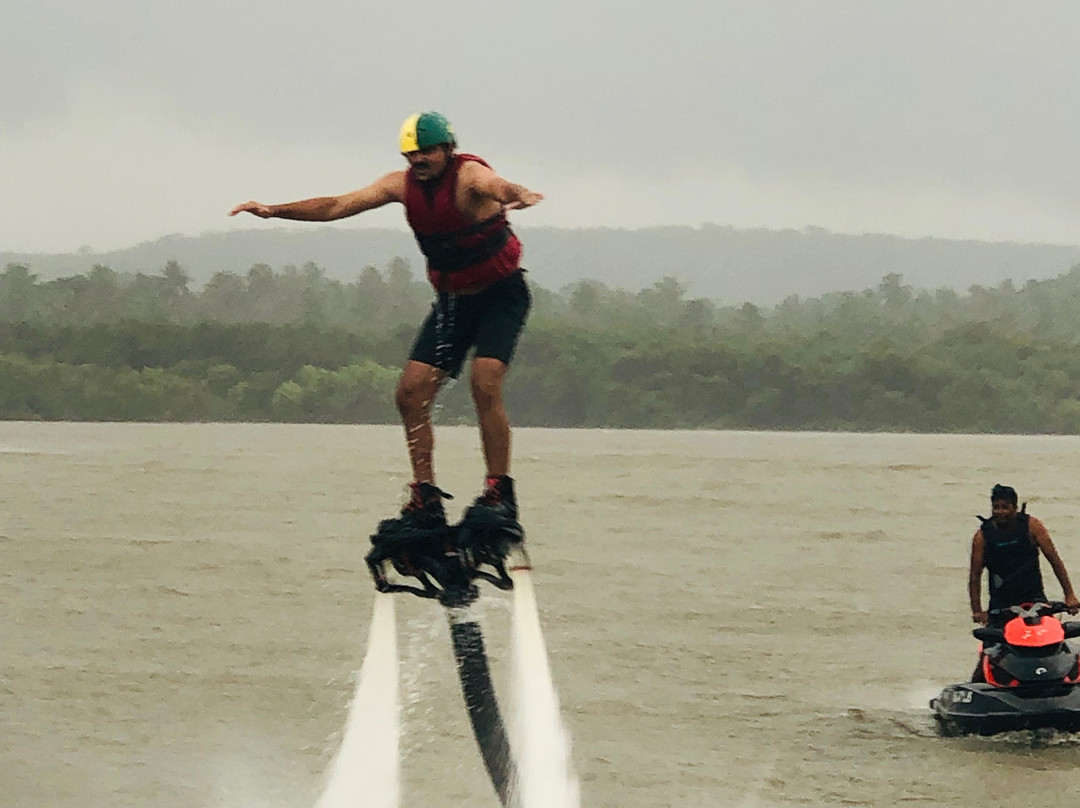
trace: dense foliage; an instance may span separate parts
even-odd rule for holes
[[[686,287],[669,277],[635,294],[585,280],[554,293],[533,282],[534,310],[509,379],[506,398],[514,422],[523,425],[640,427],[821,429],[1080,433],[1080,266],[1054,280],[957,292],[914,290],[892,273],[876,288],[804,300],[793,297],[774,307],[718,307],[706,299],[686,299]],[[267,420],[301,422],[393,422],[396,376],[432,294],[404,260],[396,259],[384,272],[369,266],[350,284],[330,279],[313,263],[279,272],[258,264],[243,275],[221,272],[196,291],[182,268],[172,261],[158,274],[121,275],[101,265],[84,275],[41,283],[26,265],[10,264],[0,274],[0,419],[94,420]],[[439,403],[441,423],[471,419],[466,383],[444,391]]]

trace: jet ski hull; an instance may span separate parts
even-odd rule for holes
[[[943,734],[948,736],[971,735],[988,736],[1007,732],[1042,729],[1054,729],[1066,732],[1080,732],[1080,686],[1061,683],[1024,687],[1004,688],[982,683],[971,682],[951,685],[945,688],[939,696],[929,703]]]

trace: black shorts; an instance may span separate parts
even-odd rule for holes
[[[474,294],[440,293],[418,334],[410,352],[409,359],[434,366],[455,378],[459,375],[469,350],[475,346],[475,357],[495,358],[509,365],[531,306],[531,295],[521,270]]]

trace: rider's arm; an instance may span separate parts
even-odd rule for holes
[[[981,582],[984,565],[984,559],[985,541],[981,529],[976,531],[972,539],[972,543],[969,574],[969,596],[973,622],[985,624],[987,620],[987,614],[982,610],[981,599]]]
[[[1049,534],[1043,523],[1035,517],[1029,517],[1029,534],[1050,564],[1063,590],[1065,602],[1071,607],[1076,607],[1080,604],[1073,590],[1068,573],[1062,560],[1059,555]]]
[[[384,176],[364,188],[337,196],[313,198],[274,205],[266,205],[253,201],[236,206],[228,215],[234,215],[241,212],[249,212],[261,218],[277,218],[306,221],[330,221],[344,218],[394,202],[404,202],[405,171],[398,171]]]
[[[492,199],[511,208],[524,208],[534,205],[543,199],[543,195],[518,184],[512,183],[499,176],[490,168],[476,161],[466,161],[459,171],[459,180],[465,183],[470,191],[478,196]]]

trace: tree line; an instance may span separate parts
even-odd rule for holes
[[[891,273],[874,288],[807,299],[792,297],[775,307],[719,306],[704,298],[688,298],[686,285],[669,277],[635,293],[584,280],[554,292],[531,279],[535,304],[506,387],[507,404],[515,424],[575,427],[808,429],[1045,433],[1080,433],[1080,265],[1053,280],[953,290],[916,290]],[[351,283],[330,279],[314,263],[276,271],[260,263],[243,274],[220,272],[198,290],[181,267],[170,261],[159,273],[127,275],[99,265],[86,274],[42,283],[25,264],[9,264],[0,275],[0,419],[85,420],[215,420],[392,423],[395,380],[433,293],[402,258],[382,269],[366,266]],[[440,396],[436,417],[443,423],[472,421],[466,385],[453,385]]]

